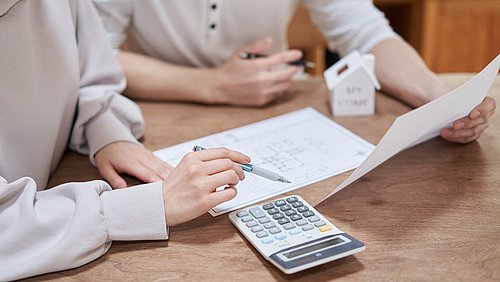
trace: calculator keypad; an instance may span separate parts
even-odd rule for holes
[[[297,197],[293,196],[287,198],[278,200],[245,210],[242,210],[237,213],[237,217],[254,233],[256,237],[260,239],[262,243],[267,244],[286,239],[289,236],[303,234],[308,237],[308,231],[316,229],[322,232],[330,231],[333,228],[311,210],[301,201]]]

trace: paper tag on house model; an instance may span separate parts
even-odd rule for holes
[[[333,116],[360,116],[373,115],[375,111],[375,89],[380,90],[380,85],[375,75],[374,66],[375,68],[375,57],[371,54],[367,54],[361,55],[358,51],[354,51],[326,70],[323,74],[330,93],[330,99]]]

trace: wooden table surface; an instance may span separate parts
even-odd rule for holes
[[[322,213],[341,229],[364,242],[367,248],[364,252],[292,275],[285,275],[264,259],[236,230],[225,215],[214,218],[206,214],[197,219],[171,229],[169,241],[115,242],[106,255],[80,268],[36,277],[32,280],[60,279],[65,280],[117,280],[254,281],[327,281],[336,279],[353,280],[474,280],[500,280],[500,115],[496,113],[486,133],[476,142],[466,145],[453,144],[437,138],[396,155],[362,178],[316,207]],[[274,104],[260,109],[177,103],[140,103],[148,126],[144,140],[145,147],[155,150],[189,140],[247,124],[309,106],[331,117],[326,89],[322,80],[315,79],[295,83],[291,94]],[[376,144],[397,116],[409,111],[408,107],[384,95],[378,95],[375,116],[332,119],[369,141]],[[70,181],[81,181],[101,178],[85,156],[68,151],[50,181],[51,186]],[[349,175],[345,173],[294,191],[313,205]],[[458,85],[467,80],[471,75],[456,75],[440,75],[452,85]],[[500,103],[500,76],[489,93]],[[130,183],[137,183],[135,179],[127,178]]]

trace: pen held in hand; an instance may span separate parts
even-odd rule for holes
[[[288,65],[292,65],[301,66],[309,68],[315,68],[315,63],[301,59],[301,60],[292,61],[287,63]],[[248,59],[263,58],[267,57],[267,55],[261,54],[249,53],[243,52],[239,54],[239,57],[242,59]]]
[[[285,183],[291,183],[291,182],[282,176],[278,174],[263,168],[255,166],[251,164],[238,164],[244,171],[249,172],[267,179],[274,181]],[[194,146],[192,151],[197,151],[204,150],[204,148],[200,146]]]

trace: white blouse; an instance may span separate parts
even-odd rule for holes
[[[108,33],[113,48],[119,48],[128,34],[132,36],[145,54],[168,62],[186,66],[211,67],[219,65],[226,61],[236,49],[267,36],[272,36],[274,44],[271,53],[287,49],[287,28],[299,0],[281,0],[277,1],[261,0],[145,0],[94,0]],[[356,49],[362,52],[367,52],[378,43],[387,38],[396,36],[382,13],[375,8],[371,0],[303,0],[304,5],[309,9],[313,20],[324,34],[330,49],[344,55]]]

